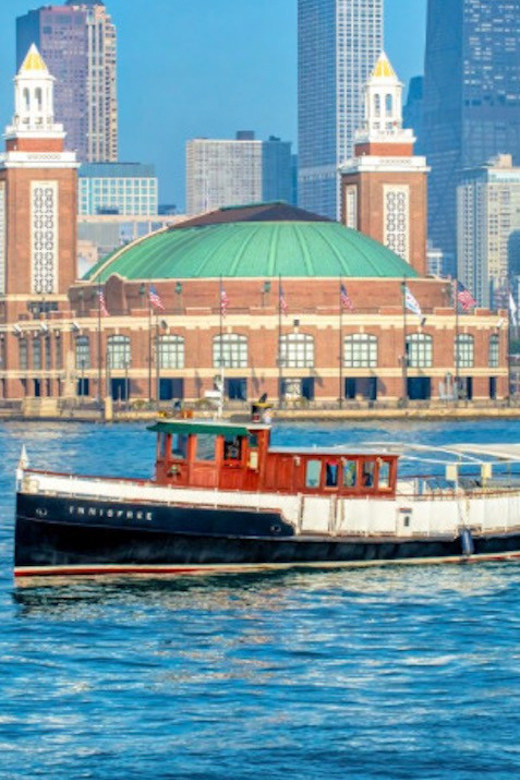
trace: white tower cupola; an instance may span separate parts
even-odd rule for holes
[[[409,130],[403,130],[402,107],[402,95],[403,87],[385,53],[382,52],[365,87],[365,112],[364,127],[356,133],[356,143],[371,142],[393,142],[398,141],[406,143],[414,142],[413,132]]]
[[[15,86],[15,112],[12,125],[6,129],[6,136],[45,136],[64,137],[63,125],[54,122],[54,85],[55,79],[50,73],[43,59],[36,46],[32,44],[14,80]]]

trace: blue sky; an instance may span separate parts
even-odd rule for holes
[[[155,163],[160,180],[160,200],[184,206],[184,165],[186,140],[193,137],[233,137],[236,129],[254,129],[260,138],[276,135],[295,142],[297,137],[296,60],[296,0],[105,0],[118,30],[118,89],[120,113],[120,160]],[[403,82],[423,70],[426,0],[385,0],[385,49]],[[0,127],[5,127],[13,113],[13,80],[15,64],[15,18],[52,1],[32,2],[28,0],[0,0]]]

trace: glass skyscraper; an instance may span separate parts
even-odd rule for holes
[[[353,156],[354,133],[363,125],[364,112],[363,89],[383,48],[383,0],[298,0],[298,113],[299,135],[299,180],[298,203],[303,208],[334,219],[339,218],[339,181],[338,166]]]
[[[17,19],[17,63],[19,68],[31,44],[36,44],[56,82],[55,91],[55,112],[57,121],[63,123],[67,135],[66,142],[67,149],[76,150],[80,162],[115,162],[118,158],[118,111],[116,87],[116,30],[102,0],[67,0],[64,5],[50,5],[31,11]]]
[[[429,236],[434,245],[442,250],[445,256],[445,272],[454,274],[456,266],[457,229],[456,220],[456,191],[464,169],[482,165],[498,154],[512,154],[515,165],[520,163],[520,0],[429,0],[428,7],[423,116],[422,148],[432,169],[429,181]]]

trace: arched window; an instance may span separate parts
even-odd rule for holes
[[[374,112],[376,117],[380,117],[381,113],[381,97],[379,94],[375,94],[374,97]]]
[[[460,334],[457,338],[455,344],[455,350],[454,359],[455,365],[461,368],[472,368],[474,365],[474,336],[467,334]]]
[[[108,336],[107,345],[107,367],[110,369],[123,370],[129,367],[131,359],[130,339],[128,336],[118,335]]]
[[[214,337],[213,342],[213,365],[217,368],[223,367],[228,368],[240,368],[247,367],[248,363],[248,346],[247,337],[242,335],[233,333],[229,334],[228,333]]]
[[[163,335],[159,337],[159,365],[161,369],[183,369],[185,365],[185,350],[184,339],[176,335]]]
[[[407,335],[406,343],[407,365],[413,368],[428,368],[433,366],[433,339],[430,335],[419,333]]]
[[[35,92],[36,105],[36,109],[41,112],[42,108],[42,89],[38,87]]]
[[[282,367],[293,368],[314,368],[314,339],[311,335],[300,333],[291,333],[282,335],[280,341],[280,356]]]
[[[24,87],[23,94],[23,100],[25,112],[30,110],[30,94],[29,89],[25,88]]]
[[[90,348],[89,337],[85,335],[76,337],[75,364],[77,370],[81,370],[90,369],[91,365]]]
[[[386,114],[387,116],[391,116],[393,112],[393,98],[391,94],[387,94],[385,100],[385,104]]]
[[[499,338],[498,334],[494,334],[490,336],[489,345],[489,359],[488,361],[489,367],[495,368],[499,366]]]
[[[21,371],[26,371],[28,368],[28,343],[26,337],[19,338],[19,367]]]
[[[354,334],[344,338],[344,368],[372,368],[377,367],[378,353],[378,342],[377,337],[369,334]]]

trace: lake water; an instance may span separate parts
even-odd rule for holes
[[[14,470],[24,441],[33,466],[148,477],[153,473],[154,437],[140,425],[3,423],[0,434],[0,780],[161,780],[338,779],[517,780],[520,774],[520,564],[396,568],[158,581],[87,581],[55,586],[14,588],[12,576]],[[452,424],[283,425],[275,430],[274,439],[278,444],[312,443],[322,445],[369,440],[414,440],[421,443],[520,441],[519,422],[472,422]]]

